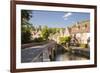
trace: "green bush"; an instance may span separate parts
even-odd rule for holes
[[[43,28],[41,32],[41,35],[44,40],[48,40],[49,35],[49,33],[50,35],[49,30],[47,26],[43,27]]]
[[[45,40],[41,37],[37,38],[36,38],[32,41],[35,42],[41,42]]]
[[[60,37],[59,40],[60,45],[61,44],[65,44],[69,42],[70,41],[70,37],[69,36],[67,37]]]
[[[80,47],[84,48],[88,48],[88,44],[80,44]]]
[[[21,32],[21,42],[22,44],[29,43],[29,42],[31,39],[31,35],[32,35],[30,31],[29,30],[25,30],[27,31]]]

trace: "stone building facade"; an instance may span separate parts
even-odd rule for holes
[[[70,36],[75,37],[78,41],[78,42],[83,44],[87,44],[90,37],[89,33],[90,35],[90,21],[88,19],[87,21],[83,21],[75,24],[73,26],[69,27],[69,30]]]

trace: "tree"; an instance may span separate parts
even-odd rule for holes
[[[40,24],[38,27],[38,30],[41,30],[42,28]]]
[[[32,11],[30,10],[23,10],[21,11],[21,15],[22,21],[24,19],[28,21],[29,21],[32,16]]]
[[[31,32],[33,29],[32,24],[31,24],[27,22],[25,23],[26,22],[22,23],[25,24],[21,26],[21,39],[22,41],[20,42],[25,43],[31,42],[30,41],[32,37],[30,36],[32,35]]]
[[[69,43],[69,42],[71,38],[68,36],[64,37],[60,37],[59,40],[60,42],[58,43],[63,44]]]
[[[31,40],[31,36],[32,24],[29,23],[29,21],[32,16],[32,11],[28,10],[22,10],[21,13],[21,43],[27,43]]]
[[[41,34],[44,40],[47,40],[49,36],[50,32],[49,34],[49,30],[47,26],[44,26],[42,30]]]
[[[26,43],[30,42],[31,36],[30,30],[25,30],[27,31],[22,31],[21,33],[21,37],[22,43]]]
[[[49,28],[49,33],[53,35],[59,32],[60,32],[60,28]]]

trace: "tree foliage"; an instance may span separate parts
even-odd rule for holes
[[[21,13],[21,18],[24,19],[28,20],[29,21],[32,16],[32,11],[30,10],[22,10]]]
[[[64,37],[60,37],[59,39],[60,43],[59,41],[60,44],[65,44],[69,42],[71,38],[68,36]]]
[[[22,10],[21,13],[21,43],[28,43],[31,39],[31,31],[33,27],[31,26],[33,25],[29,23],[29,21],[32,16],[32,11],[26,10]]]
[[[49,30],[47,26],[44,26],[42,30],[41,34],[44,40],[47,40],[49,36],[50,32],[49,34]]]
[[[47,40],[50,35],[53,35],[60,32],[61,28],[48,28],[47,26],[43,26],[45,27],[41,28],[42,32],[41,34],[44,39]]]
[[[49,28],[49,33],[53,35],[57,33],[58,32],[60,32],[60,28]]]
[[[31,38],[31,34],[29,30],[27,30],[22,32],[21,33],[21,37],[22,43],[26,43],[30,42]]]

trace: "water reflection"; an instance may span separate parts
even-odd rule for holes
[[[79,56],[71,55],[70,56],[68,52],[65,53],[57,56],[56,57],[56,61],[60,61],[73,60],[87,60],[87,58]]]
[[[89,54],[88,56],[89,52],[85,52],[85,56],[84,54],[83,56],[84,52],[80,51],[82,52],[79,51],[79,53],[77,49],[75,52],[75,49],[73,53],[73,50],[67,51],[69,50],[66,50],[63,46],[59,45],[58,45],[56,50],[55,53],[55,59],[53,60],[57,61],[61,61],[72,60],[85,60],[89,59]]]

